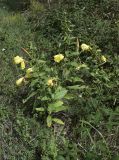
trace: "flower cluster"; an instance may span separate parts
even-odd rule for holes
[[[25,76],[22,77],[17,80],[16,81],[16,85],[19,86],[20,86],[25,83],[27,79],[32,77],[33,68],[32,70],[32,68],[28,68],[26,71]],[[26,64],[24,59],[22,57],[18,56],[17,56],[15,57],[14,58],[14,63],[16,64],[20,64],[21,65],[21,69],[24,70],[26,68]]]
[[[14,63],[16,64],[20,64],[21,66],[22,71],[24,68],[25,70],[25,61],[22,57],[18,56],[14,57]]]
[[[82,45],[81,43],[81,49],[83,52],[90,51],[93,49],[88,45],[83,43]],[[106,57],[103,55],[102,54],[101,58],[100,58],[103,63],[106,63],[107,61]],[[100,48],[99,50],[98,48],[97,52],[101,52]]]
[[[16,85],[19,86],[21,86],[24,82],[25,84],[26,80],[32,77],[33,68],[28,68],[26,71],[25,75],[26,76],[22,77],[16,81]],[[26,68],[26,64],[24,59],[22,57],[18,56],[14,57],[14,63],[16,64],[20,64],[22,70],[24,70]],[[83,52],[88,52],[92,50],[91,46],[87,45],[88,44],[82,43],[80,47]],[[58,55],[54,55],[54,60],[56,63],[60,63],[64,58],[64,55],[62,54],[56,54]],[[54,86],[55,82],[53,78],[50,78],[49,80],[48,78],[47,85],[50,87]],[[106,57],[103,55],[100,57],[100,59],[102,63],[106,63],[107,61]],[[85,68],[83,67],[88,67],[84,64],[76,68],[78,71],[81,67]]]
[[[21,86],[26,80],[27,79],[32,77],[32,74],[30,74],[34,71],[33,70],[32,68],[28,68],[26,71],[26,72],[25,76],[20,78],[16,81],[16,85],[19,86]],[[15,65],[20,64],[21,69],[24,70],[26,68],[26,64],[24,59],[22,57],[18,56],[14,57],[14,64],[17,64]],[[54,60],[56,63],[60,63],[64,58],[64,55],[62,54],[58,54],[54,56]],[[54,86],[54,79],[50,79],[47,81],[47,85],[51,87],[52,86]]]
[[[101,51],[100,49],[96,49],[91,46],[84,43],[83,42],[80,46],[78,41],[77,40],[77,45],[76,52],[69,51],[64,54],[58,53],[60,54],[56,54],[50,59],[53,59],[54,63],[49,66],[50,63],[45,61],[43,55],[43,60],[36,61],[36,65],[32,60],[34,67],[33,68],[31,67],[27,68],[28,64],[27,65],[25,64],[29,62],[26,62],[23,57],[18,56],[14,57],[14,62],[16,65],[20,65],[20,68],[24,71],[21,71],[25,74],[17,80],[16,81],[16,85],[20,87],[21,86],[31,82],[31,84],[29,88],[31,91],[31,96],[34,96],[34,91],[38,91],[39,92],[35,92],[35,99],[38,100],[34,107],[36,110],[36,112],[42,112],[47,113],[43,115],[47,115],[46,122],[48,127],[51,127],[54,122],[59,124],[64,125],[64,122],[60,119],[54,117],[56,112],[57,113],[68,109],[67,102],[67,98],[73,98],[77,96],[78,94],[78,97],[83,98],[83,93],[82,89],[88,89],[88,85],[85,85],[89,79],[87,78],[89,77],[84,77],[85,75],[82,76],[82,73],[90,73],[90,69],[91,71],[91,76],[96,76],[101,73],[99,69],[99,73],[95,72],[95,66],[101,66],[107,62],[107,58],[103,55],[102,56]],[[81,87],[81,93],[79,94],[74,92],[74,96],[69,92],[73,89],[74,90],[79,90]],[[28,98],[24,101],[26,101],[30,98]],[[94,71],[93,73],[93,69],[94,67]],[[63,69],[60,68],[62,67]]]
[[[54,55],[54,60],[56,63],[60,63],[64,58],[64,55],[62,54],[56,54],[58,55]],[[55,84],[55,79],[51,78],[49,80],[48,78],[47,84],[49,87],[53,87],[56,83]]]

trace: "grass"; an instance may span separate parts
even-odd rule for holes
[[[27,120],[28,119],[23,116],[22,110],[18,109],[23,105],[20,101],[20,97],[18,93],[17,89],[15,85],[15,81],[18,77],[16,76],[17,70],[14,66],[13,63],[13,57],[19,54],[23,54],[21,50],[21,47],[27,47],[29,42],[32,40],[32,34],[30,30],[29,26],[26,20],[22,14],[15,14],[11,12],[8,12],[7,8],[0,7],[0,67],[0,98],[1,102],[0,107],[0,135],[1,139],[0,146],[0,157],[3,159],[12,159],[10,160],[17,159],[29,159],[30,150],[28,148],[28,152],[23,155],[23,153],[27,151],[26,150],[27,144],[23,144],[25,143],[25,137],[27,133],[22,133],[22,128],[19,127],[20,131],[17,130],[18,120],[20,118],[20,122],[24,123],[25,127],[28,124]],[[21,133],[24,137],[21,136],[19,140],[19,135],[16,135]]]
[[[113,102],[113,106],[108,102],[106,107],[101,101],[99,105],[98,101],[94,97],[90,97],[86,99],[84,99],[82,105],[80,100],[77,105],[81,106],[80,111],[76,104],[69,112],[65,127],[62,127],[55,125],[54,128],[48,128],[37,121],[37,115],[32,116],[27,113],[27,117],[24,113],[24,106],[22,102],[24,95],[24,90],[19,89],[15,86],[15,82],[18,77],[19,79],[19,71],[17,67],[13,64],[13,57],[17,55],[27,57],[27,55],[22,51],[21,47],[31,50],[35,51],[35,44],[39,47],[39,51],[43,49],[46,49],[44,52],[49,52],[54,50],[53,45],[59,43],[54,41],[52,46],[53,37],[51,41],[50,37],[52,37],[54,32],[59,35],[59,33],[53,25],[54,29],[48,24],[52,24],[52,13],[47,22],[47,17],[45,17],[49,28],[48,33],[45,27],[46,23],[42,22],[41,26],[38,24],[42,30],[34,32],[33,31],[27,18],[27,12],[17,12],[17,13],[10,11],[5,7],[1,5],[0,8],[0,74],[0,135],[0,154],[1,160],[40,160],[38,159],[47,160],[95,160],[101,159],[104,160],[119,160],[119,151],[118,136],[119,132],[118,125],[119,119],[118,98]],[[101,35],[97,36],[98,30],[102,29],[102,34],[104,31],[104,25],[107,26],[109,25],[108,30],[109,32],[111,24],[113,20],[103,20],[101,13],[99,22],[97,18],[97,23],[92,25],[90,20],[90,24],[92,28],[98,27],[97,32],[93,34],[83,30],[85,30],[84,26],[84,21],[77,21],[76,15],[73,17],[71,12],[70,15],[74,22],[78,22],[76,24],[80,26],[81,29],[75,28],[76,32],[83,40],[90,39],[90,34],[92,34],[92,42],[97,43],[98,40],[100,46],[103,45],[101,40],[107,38],[107,43],[106,47],[107,51],[109,46],[111,46],[111,53],[118,51],[114,41],[112,45],[109,45],[111,37],[107,34],[106,36]],[[112,62],[115,64],[115,69],[117,72],[116,67],[118,68],[118,58],[115,58],[117,61]],[[82,10],[80,15],[80,19],[85,12],[86,11]],[[54,23],[57,24],[57,19],[54,14]],[[60,21],[58,18],[58,23],[60,29]],[[54,38],[58,39],[57,37],[54,33]],[[107,97],[103,97],[104,102]],[[84,113],[84,107],[87,108],[86,109]],[[80,34],[79,30],[83,31]],[[85,120],[80,118],[85,117]],[[77,10],[76,14],[78,14],[79,13]],[[84,17],[88,17],[85,14]],[[47,51],[48,48],[51,51]],[[111,92],[114,92],[113,88]],[[84,36],[84,31],[86,33]],[[61,43],[63,43],[61,38]],[[115,104],[117,105],[115,109]],[[62,31],[65,33],[65,30]],[[37,21],[37,19],[33,18]],[[36,26],[36,30],[38,29]],[[112,46],[115,45],[114,48]],[[101,107],[99,106],[101,103]]]
[[[27,48],[30,43],[30,42],[32,39],[32,35],[28,24],[26,20],[22,14],[15,14],[11,12],[9,12],[5,9],[4,8],[0,8],[0,20],[1,18],[0,25],[0,52],[1,64],[0,64],[2,67],[1,66],[0,79],[0,84],[1,92],[3,92],[6,94],[7,94],[9,90],[11,93],[12,91],[13,95],[16,89],[14,83],[15,85],[15,79],[16,73],[17,71],[13,65],[13,57],[19,54],[23,54],[21,50],[22,46],[23,47]],[[7,85],[8,86],[7,89],[5,86]],[[6,92],[5,90],[6,89]]]

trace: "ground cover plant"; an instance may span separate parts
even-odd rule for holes
[[[118,48],[119,36],[118,32],[119,28],[118,21],[119,15],[118,11],[119,5],[117,0],[101,1],[90,0],[90,2],[78,0],[69,1],[69,0],[53,2],[49,5],[34,0],[29,3],[27,7],[22,5],[22,1],[20,2],[22,6],[18,7],[17,3],[7,3],[8,5],[1,3],[0,10],[0,55],[1,59],[0,86],[0,97],[1,101],[0,114],[0,156],[2,160],[6,159],[25,160],[29,159],[38,160],[96,160],[100,159],[105,160],[119,160],[119,143],[118,136],[119,132],[118,128],[119,120],[119,100],[118,95],[119,63]]]

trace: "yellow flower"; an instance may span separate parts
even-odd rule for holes
[[[25,69],[25,62],[23,58],[19,56],[15,56],[17,57],[14,57],[14,63],[17,64],[21,64],[21,68],[22,70]]]
[[[15,64],[19,64],[24,61],[22,57],[17,56],[15,57],[14,58],[14,62]]]
[[[102,63],[103,62],[107,62],[107,60],[105,56],[101,56]]]
[[[82,51],[90,51],[91,49],[91,47],[90,46],[86,44],[82,44],[81,47]]]
[[[54,79],[49,79],[47,82],[48,87],[49,86],[53,86],[54,85],[53,80]]]
[[[16,84],[17,86],[21,86],[24,81],[24,77],[19,78],[21,79],[16,80]]]
[[[31,78],[31,74],[33,71],[33,69],[32,68],[28,68],[26,71],[26,76],[24,77],[29,78]]]
[[[21,68],[22,70],[25,69],[25,62],[23,60],[21,63]]]
[[[58,54],[54,56],[54,61],[58,63],[64,59],[64,55],[62,54]]]
[[[32,68],[28,68],[26,71],[27,75],[28,74],[33,72],[33,69]]]

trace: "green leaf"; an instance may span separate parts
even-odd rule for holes
[[[54,97],[54,99],[61,99],[67,94],[67,90],[64,88],[59,89],[61,90],[56,90]]]
[[[55,118],[54,118],[51,120],[59,124],[64,125],[64,123],[61,119]]]
[[[84,80],[78,77],[71,77],[71,80],[74,82],[84,82]]]
[[[67,88],[74,90],[80,89],[80,86],[79,85],[75,85],[73,86],[68,86]]]
[[[49,100],[50,99],[46,96],[45,96],[41,98],[40,99],[40,100],[45,101]]]
[[[70,100],[74,98],[76,96],[73,94],[67,94],[65,97],[65,99]]]
[[[81,90],[89,88],[87,87],[89,86],[81,85],[83,86],[75,85],[73,86],[69,86],[66,88],[74,90]]]
[[[63,156],[59,155],[58,154],[57,160],[66,160]]]
[[[74,67],[78,67],[79,64],[76,62],[70,62],[70,65]]]
[[[53,103],[52,103],[48,105],[48,111],[49,113],[56,112],[64,111],[65,110],[69,108],[67,106],[63,106],[63,102],[62,101],[58,101]]]
[[[72,51],[71,56],[77,56],[81,53],[77,52],[73,52]]]
[[[50,127],[51,127],[52,123],[52,117],[50,115],[48,116],[46,122],[47,120],[47,126]]]
[[[63,102],[62,101],[59,101],[49,104],[48,108],[49,106],[49,108],[61,106],[63,105]]]
[[[45,111],[43,107],[39,108],[34,109],[39,112],[40,111],[41,112]]]
[[[70,57],[77,56],[81,53],[77,52],[66,52],[65,55],[66,53],[67,57]]]
[[[46,63],[46,61],[42,60],[38,60],[38,63]]]
[[[31,82],[30,86],[33,87],[39,83],[39,81],[40,80],[36,79],[32,81]],[[37,74],[35,78],[38,77],[38,74]]]
[[[58,106],[57,108],[53,108],[49,111],[54,112],[58,112],[63,111],[69,108],[66,106]]]
[[[30,98],[34,97],[37,93],[38,92],[32,92],[24,101],[23,99],[23,103],[26,103]]]

